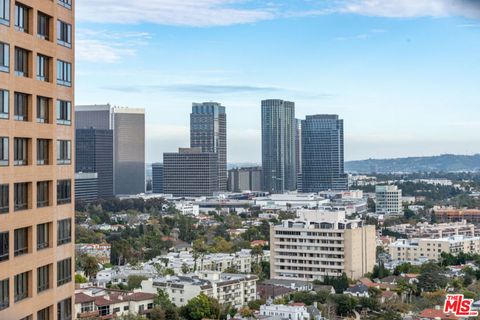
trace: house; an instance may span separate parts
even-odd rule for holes
[[[368,293],[369,287],[363,284],[359,284],[349,288],[342,293],[345,295],[350,295],[356,297],[369,297],[369,291]]]
[[[335,294],[336,292],[333,286],[329,285],[315,285],[314,283],[313,288],[313,290],[317,292],[327,292],[331,294]]]
[[[293,289],[281,286],[277,286],[270,284],[257,284],[257,295],[259,299],[265,299],[263,300],[273,299],[273,300],[286,297],[288,298],[289,297],[291,293],[295,292],[295,290]]]
[[[264,317],[264,319],[278,319],[301,320],[310,320],[310,316],[304,303],[292,303],[288,305],[271,304],[267,303],[267,304],[260,306],[260,316]]]
[[[416,319],[421,320],[430,320],[428,319],[437,320],[458,320],[462,319],[452,314],[445,314],[441,308],[437,306],[437,308],[426,309],[421,312],[420,313],[418,318]]]
[[[92,287],[78,290],[75,292],[75,314],[77,319],[109,319],[113,317],[121,316],[130,314],[137,315],[141,315],[148,314],[154,307],[155,294],[104,289],[104,288]]]
[[[269,279],[270,280],[265,280],[261,283],[265,284],[269,284],[271,285],[284,287],[292,289],[296,291],[311,291],[313,290],[313,286],[311,282],[297,280]]]

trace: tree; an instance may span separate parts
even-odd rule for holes
[[[178,315],[178,311],[174,304],[170,301],[168,294],[163,290],[159,289],[157,295],[157,296],[154,301],[155,306],[156,306],[163,310],[164,312],[165,320],[176,320],[179,318]]]
[[[383,262],[378,263],[380,264],[374,266],[374,269],[372,275],[372,279],[381,279],[386,277],[390,275],[390,271],[387,269],[385,267]]]
[[[95,277],[99,270],[99,265],[98,261],[95,257],[89,256],[87,256],[83,261],[81,264],[81,268],[82,268],[87,278],[91,279]]]
[[[165,310],[161,308],[157,307],[156,307],[150,311],[149,318],[151,320],[166,320]]]
[[[373,298],[361,297],[359,300],[359,305],[365,308],[367,308],[371,310],[376,311],[380,309],[380,304],[377,299]]]
[[[145,280],[147,280],[147,278],[143,276],[133,275],[132,275],[128,277],[127,284],[128,290],[132,290],[134,289],[141,288],[141,282]]]
[[[205,295],[202,293],[189,301],[185,306],[181,308],[181,314],[185,319],[190,320],[215,319],[219,318],[220,312],[220,306],[218,301]]]
[[[421,272],[418,278],[418,288],[423,291],[430,292],[436,291],[436,290],[445,288],[448,282],[448,280],[445,275],[442,274],[443,270],[436,263],[431,262],[424,264],[421,268]]]
[[[183,274],[186,274],[190,272],[190,270],[189,266],[185,263],[183,263],[181,267],[181,270]]]
[[[334,295],[333,299],[337,307],[337,314],[341,316],[347,316],[351,314],[357,305],[357,300],[354,298],[350,296],[346,295]]]
[[[86,278],[79,274],[76,274],[75,277],[75,283],[80,284],[86,283],[89,281]]]

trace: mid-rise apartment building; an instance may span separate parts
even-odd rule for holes
[[[202,271],[196,275],[178,276],[170,276],[142,281],[142,292],[151,293],[157,293],[159,289],[164,290],[168,295],[171,301],[179,307],[186,305],[188,301],[203,293],[207,296],[217,299],[220,304],[229,304],[234,308],[238,309],[244,307],[250,302],[256,300],[256,284],[258,277],[254,275],[236,274],[230,274],[211,271]]]
[[[406,224],[395,225],[387,228],[388,230],[406,235],[409,238],[435,238],[433,239],[452,237],[450,236],[460,235],[468,237],[472,237],[480,235],[480,229],[473,224],[464,220],[457,222],[445,223],[431,224],[426,222],[418,223],[414,225]]]
[[[376,214],[393,215],[403,215],[402,194],[402,190],[396,186],[392,185],[385,186],[376,186]]]
[[[49,319],[68,320],[72,319],[74,284],[72,277],[74,270],[73,222],[74,206],[72,199],[74,174],[72,151],[74,140],[73,114],[74,84],[74,0],[0,0],[0,320],[42,320]]]
[[[436,239],[427,238],[407,239],[400,239],[390,245],[389,250],[392,260],[409,262],[433,260],[438,261],[442,253],[457,254],[461,252],[480,254],[480,237],[468,237],[460,235],[451,237]]]
[[[375,226],[366,225],[360,220],[350,220],[345,218],[344,213],[338,212],[326,213],[316,216],[307,215],[308,219],[284,220],[280,225],[271,225],[270,238],[270,271],[272,279],[288,279],[321,280],[326,276],[336,277],[345,273],[349,278],[356,279],[373,270],[376,259],[376,247]]]
[[[446,223],[457,222],[465,220],[470,223],[480,223],[480,209],[462,209],[450,207],[433,207],[433,213],[437,222]]]

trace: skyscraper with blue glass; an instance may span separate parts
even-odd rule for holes
[[[302,192],[316,192],[328,190],[344,190],[348,189],[348,180],[347,176],[344,172],[344,128],[343,119],[339,119],[339,115],[312,115],[307,117],[302,122]]]

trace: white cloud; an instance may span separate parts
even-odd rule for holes
[[[371,16],[376,16],[397,18],[410,17],[434,17],[463,16],[469,18],[480,18],[480,2],[476,0],[345,0],[339,10],[339,12],[357,14]]]
[[[104,31],[98,31],[87,29],[79,29],[76,34],[77,38],[76,43],[76,58],[78,61],[82,61],[94,63],[115,63],[120,61],[124,58],[127,58],[135,55],[139,46],[146,45],[148,40],[151,38],[150,34],[142,32],[127,32],[122,34],[114,32]]]
[[[204,27],[209,26],[221,26],[237,24],[250,23],[263,20],[271,19],[273,16],[271,9],[242,9],[235,5],[246,1],[237,0],[125,0],[83,0],[77,3],[77,16],[80,21],[94,22],[99,23],[118,23],[123,24],[130,23],[140,23],[142,22],[169,25]]]

